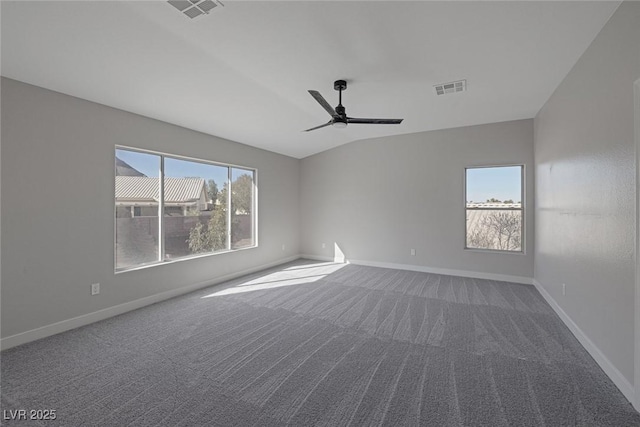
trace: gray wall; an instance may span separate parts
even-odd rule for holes
[[[203,282],[213,281],[220,277],[275,262],[298,254],[299,207],[298,198],[299,160],[243,145],[7,79],[2,79],[2,261],[2,338],[148,296]],[[182,261],[114,275],[114,144],[124,145],[257,168],[259,191],[259,248]],[[90,297],[90,283],[101,282],[101,295]]]
[[[348,260],[409,265],[413,266],[525,277],[533,278],[533,120],[515,121],[359,141],[335,148],[303,159],[301,165],[301,250],[305,254],[317,257],[333,257],[336,243]],[[526,216],[525,255],[471,251],[465,250],[464,168],[469,165],[525,164],[526,173]],[[410,248],[416,248],[416,256],[410,256]]]
[[[535,278],[565,312],[629,382],[633,385],[634,363],[634,293],[635,175],[633,82],[640,77],[640,2],[625,2],[619,8],[536,117],[535,123],[536,227],[535,252]],[[561,291],[562,283],[566,283],[566,296]]]

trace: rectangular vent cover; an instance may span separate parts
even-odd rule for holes
[[[461,80],[453,82],[440,84],[434,86],[436,91],[437,95],[443,95],[448,94],[465,91],[466,89],[466,80]]]
[[[213,9],[219,5],[217,4],[224,6],[220,1],[216,2],[209,0],[170,0],[167,2],[173,6],[188,17],[192,19],[209,13]]]

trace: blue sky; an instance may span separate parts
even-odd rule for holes
[[[472,168],[467,170],[467,201],[483,202],[491,198],[502,200],[510,199],[516,202],[520,201],[521,193],[521,166],[516,166],[504,167]],[[170,158],[165,158],[165,175],[169,177],[201,177],[207,180],[214,179],[220,190],[227,179],[227,168],[219,166]],[[154,177],[159,176],[159,167],[160,157],[156,155],[125,150],[116,150],[116,156],[147,176]],[[233,179],[237,178],[244,171],[240,169],[233,169]]]
[[[466,182],[467,190],[467,195],[466,200],[470,202],[484,202],[488,199],[495,198],[502,201],[510,199],[516,202],[521,202],[521,166],[511,166],[507,167],[498,167],[476,168],[467,169],[467,178]]]
[[[214,179],[218,186],[218,190],[222,190],[223,183],[227,181],[227,167],[219,166],[208,164],[182,160],[165,157],[165,176],[170,177],[201,177],[208,181],[210,179]],[[116,156],[147,176],[152,177],[159,177],[160,157],[157,155],[117,149]],[[245,170],[239,169],[233,169],[233,178],[236,178]]]

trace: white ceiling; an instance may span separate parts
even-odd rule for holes
[[[4,76],[257,147],[300,158],[359,139],[534,117],[617,7],[619,1],[520,2],[282,1],[224,1],[225,7],[216,7],[210,15],[191,20],[164,1],[85,1],[1,1],[2,72]],[[308,93],[308,88],[320,91],[332,106],[338,104],[332,81],[346,78],[349,86],[342,99],[350,117],[404,118],[402,125],[351,125],[345,129],[325,128],[305,134],[302,130],[327,122],[330,117]],[[432,85],[467,78],[467,92],[437,97]]]

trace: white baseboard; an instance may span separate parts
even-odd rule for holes
[[[611,362],[580,328],[538,281],[534,279],[533,283],[536,288],[578,340],[623,394],[631,403],[635,402],[635,393],[633,385],[629,382]]]
[[[332,257],[318,255],[302,254],[301,253],[300,258],[318,261],[328,262],[343,263],[348,263],[350,262],[343,259],[339,259]]]
[[[94,312],[72,318],[34,329],[0,339],[0,350],[3,350],[53,335],[83,326],[121,314],[149,305],[203,288],[214,285],[245,275],[286,263],[301,258],[297,255],[272,262],[233,273],[213,279],[193,284],[110,307]]]
[[[404,270],[424,272],[438,274],[465,277],[502,281],[532,285],[534,280],[529,277],[507,275],[490,273],[478,272],[464,270],[446,269],[417,265],[403,264],[351,259],[347,260],[337,259],[330,257],[306,254],[300,256],[307,259],[331,262],[343,262],[358,265]]]
[[[507,275],[463,270],[449,269],[445,269],[425,266],[404,264],[390,263],[373,261],[359,260],[349,260],[351,264],[379,267],[406,270],[424,272],[445,275],[484,279],[499,281],[503,281],[531,285],[533,279],[528,277]]]

